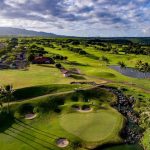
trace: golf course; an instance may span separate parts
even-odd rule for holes
[[[133,77],[122,74],[124,68],[134,68],[140,60],[142,65],[150,61],[149,55],[139,54],[139,55],[131,53],[127,54],[122,50],[129,45],[125,44],[117,44],[105,41],[100,43],[93,39],[83,39],[53,38],[29,37],[25,38],[21,37],[17,39],[4,38],[0,40],[11,43],[12,41],[17,40],[17,46],[14,51],[10,50],[6,53],[0,54],[2,65],[10,68],[0,69],[0,100],[1,104],[0,111],[0,149],[5,150],[58,150],[62,149],[67,150],[87,150],[91,149],[114,150],[144,150],[150,150],[149,143],[149,122],[149,116],[150,92],[150,77],[143,71],[144,77]],[[120,72],[110,67],[112,66],[120,66]],[[22,54],[21,58],[17,54],[18,52]],[[118,49],[117,53],[112,50]],[[110,51],[106,49],[111,46]],[[148,47],[142,46],[143,49]],[[137,75],[139,70],[136,70]],[[22,63],[17,64],[18,61]]]

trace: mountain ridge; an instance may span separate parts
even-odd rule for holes
[[[0,27],[0,36],[38,36],[53,37],[63,37],[63,35],[59,35],[51,33],[43,32],[41,32],[30,30],[18,28],[8,27]]]

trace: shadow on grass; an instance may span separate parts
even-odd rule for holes
[[[88,57],[95,60],[99,60],[99,57],[96,56],[92,54],[88,54],[87,57]]]
[[[7,112],[1,112],[0,115],[0,133],[5,131],[6,130],[15,122],[14,117],[10,114],[5,113]]]
[[[77,66],[88,66],[90,65],[86,64],[79,63],[75,61],[69,61],[65,63],[67,64]]]
[[[54,86],[53,87],[48,85],[42,85],[44,86],[39,85],[39,86],[26,87],[24,88],[18,89],[14,91],[13,95],[15,98],[15,100],[23,100],[33,98],[40,96],[41,96],[52,93],[58,89],[58,87]]]
[[[21,139],[16,137],[13,135],[12,135],[9,133],[4,132],[4,134],[18,140],[19,141],[20,141],[31,147],[36,150],[38,150],[38,149],[29,143],[28,143],[25,141]]]
[[[45,64],[38,64],[37,66],[49,68],[54,68],[56,67]]]
[[[56,147],[57,146],[53,144],[42,139],[32,135],[32,134],[25,132],[21,130],[17,129],[13,127],[12,127],[7,130],[7,131],[11,133],[16,134],[16,135],[24,138],[28,140],[41,146],[45,148],[50,149],[51,145],[52,146]],[[50,145],[48,146],[44,145],[46,144]],[[36,141],[32,140],[35,139],[36,139]]]
[[[86,78],[80,75],[70,75],[71,78],[78,80],[86,80]]]
[[[27,130],[27,131],[36,133],[37,134],[40,136],[41,135],[45,136],[47,138],[51,139],[56,140],[60,138],[61,137],[51,133],[49,133],[34,127],[28,124],[23,122],[23,121],[16,119],[15,118],[15,122],[17,126]],[[24,133],[25,134],[29,134],[27,135],[34,136],[28,133],[24,132],[23,132],[17,128],[12,127],[12,129],[18,130],[17,133],[18,131]],[[50,144],[53,146],[57,147],[58,150],[58,147],[57,146],[53,144],[48,142]],[[33,137],[40,140],[44,142],[43,140],[35,137]],[[45,142],[47,143],[46,140]],[[67,146],[70,147],[72,146]],[[59,149],[61,149],[60,147]]]
[[[47,137],[48,138],[54,139],[58,138],[58,136],[53,134],[51,134],[41,130],[34,127],[19,120],[17,120],[16,123],[17,126],[21,126],[23,128],[29,130],[38,134],[40,134]]]

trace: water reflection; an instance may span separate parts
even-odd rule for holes
[[[131,77],[138,78],[150,78],[150,72],[146,73],[141,72],[137,70],[134,68],[127,68],[129,67],[125,68],[121,68],[120,66],[111,66],[109,67],[119,72],[124,75]]]

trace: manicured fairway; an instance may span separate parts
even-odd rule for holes
[[[60,121],[61,126],[67,131],[79,137],[83,140],[89,142],[110,141],[113,137],[114,139],[114,140],[119,138],[118,134],[122,127],[123,123],[123,117],[118,113],[112,110],[100,110],[99,112],[93,113],[72,113],[61,116]]]

